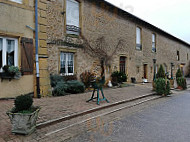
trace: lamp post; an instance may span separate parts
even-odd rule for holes
[[[156,77],[156,65],[155,67],[156,63],[156,59],[153,59],[154,71],[153,81],[155,81]]]
[[[173,81],[173,69],[174,63],[171,63],[171,78]]]

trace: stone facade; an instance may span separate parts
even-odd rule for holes
[[[146,75],[149,82],[151,82],[153,78],[153,59],[157,59],[157,67],[162,63],[170,74],[171,70],[171,62],[175,64],[174,71],[174,76],[176,71],[179,66],[186,65],[189,59],[187,59],[187,52],[190,56],[190,45],[162,31],[157,28],[126,13],[104,2],[98,3],[88,0],[80,0],[80,22],[81,34],[86,37],[92,47],[94,47],[97,39],[101,37],[104,37],[106,45],[104,48],[108,55],[114,54],[111,61],[111,66],[105,67],[106,78],[109,79],[111,72],[115,71],[120,69],[120,57],[122,56],[126,57],[126,74],[128,74],[128,81],[131,81],[131,77],[135,77],[139,83],[144,75],[144,68],[146,65]],[[87,52],[85,52],[85,48],[69,47],[64,45],[48,44],[48,57],[49,72],[52,74],[59,74],[60,58],[60,51],[73,52],[75,56],[75,73],[79,77],[81,73],[87,70],[94,72],[99,76],[101,71],[99,59],[92,56]],[[48,2],[47,6],[48,40],[51,41],[57,39],[63,39],[67,36],[65,30],[65,15],[61,14],[65,9],[65,0],[53,0]],[[142,30],[142,50],[136,50],[136,28],[138,25]],[[156,47],[157,51],[156,53],[152,52],[152,33],[156,33]],[[123,40],[123,47],[114,52],[119,40]],[[180,54],[180,59],[181,60],[177,61],[177,50]]]

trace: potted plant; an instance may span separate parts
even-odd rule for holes
[[[1,74],[1,78],[3,79],[7,78],[8,79],[13,79],[11,78],[19,79],[21,76],[21,72],[20,72],[18,67],[14,66],[5,65],[4,67],[3,65],[3,72]]]
[[[39,111],[40,111],[40,107],[35,107],[31,104],[33,104],[33,100],[31,96],[29,95],[23,95],[16,97],[16,98],[14,102],[15,107],[12,108],[12,110],[8,111],[7,114],[9,117],[12,124],[12,133],[22,134],[26,135],[31,133],[35,130],[36,126],[36,123]]]

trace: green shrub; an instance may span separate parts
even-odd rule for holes
[[[182,72],[179,68],[176,73],[176,79],[180,77],[184,77],[183,76]]]
[[[87,71],[83,72],[80,76],[81,81],[82,81],[87,89],[88,88],[89,88],[91,84],[91,80],[92,82],[95,78],[94,79],[95,75],[96,74],[89,72],[91,71]]]
[[[162,94],[166,95],[169,95],[170,91],[170,84],[169,80],[163,78],[159,78],[155,80],[156,86],[156,91],[158,95],[164,95]]]
[[[179,77],[176,79],[177,81],[178,86],[182,87],[184,90],[187,89],[187,83],[185,78],[183,77]]]
[[[33,100],[31,96],[29,95],[23,95],[16,97],[16,98],[14,102],[15,106],[15,110],[19,112],[20,111],[26,111],[30,109],[33,103]]]
[[[8,72],[11,74],[14,74],[19,73],[19,68],[15,66],[11,66],[8,68]]]
[[[52,93],[54,97],[55,96],[62,96],[66,95],[66,92],[65,91],[68,87],[67,83],[63,81],[61,81],[57,83],[55,88],[54,88]]]
[[[54,87],[53,92],[53,96],[63,96],[67,94],[68,93],[72,94],[83,93],[85,91],[85,87],[83,83],[76,80],[71,80],[73,81],[66,81],[68,82],[62,81],[58,82],[56,86]]]
[[[161,64],[157,73],[156,78],[165,78],[165,72],[162,65]]]
[[[113,80],[114,83],[115,81],[119,83],[126,82],[127,80],[127,75],[125,73],[116,71],[114,72],[113,72],[111,76]]]
[[[85,85],[83,83],[76,80],[72,80],[74,81],[68,81],[67,84],[68,86],[65,90],[65,92],[73,94],[82,93],[85,91]]]
[[[54,87],[56,87],[57,83],[61,81],[63,81],[63,77],[59,75],[50,75],[51,86]]]

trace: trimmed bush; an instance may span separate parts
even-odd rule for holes
[[[83,83],[76,80],[72,80],[74,81],[68,81],[67,83],[68,87],[64,90],[68,93],[75,94],[79,93],[83,93],[85,90],[85,85]]]
[[[156,91],[158,95],[164,95],[162,94],[166,95],[169,95],[170,93],[170,84],[169,80],[163,78],[159,78],[155,80],[156,86]]]
[[[160,65],[159,69],[156,75],[156,78],[165,78],[165,72],[162,65]]]
[[[177,81],[178,86],[182,87],[184,90],[187,89],[187,83],[185,78],[183,77],[179,77],[176,79]]]
[[[176,79],[182,77],[183,77],[183,76],[182,72],[179,68],[176,73]]]
[[[16,98],[14,102],[15,108],[15,110],[19,112],[19,111],[23,111],[28,110],[30,109],[33,103],[33,98],[29,95],[23,95],[16,97]]]
[[[83,93],[85,91],[85,87],[83,83],[76,80],[71,80],[73,81],[66,81],[68,82],[61,81],[57,83],[56,87],[54,87],[53,92],[53,96],[63,96],[68,94],[68,93],[72,94]]]
[[[87,89],[88,88],[89,88],[91,84],[91,80],[92,82],[95,78],[95,74],[90,72],[91,71],[87,71],[83,72],[80,76],[81,81],[82,81]]]
[[[56,87],[57,83],[61,81],[63,81],[63,77],[59,75],[50,75],[51,86],[54,87]]]
[[[52,94],[53,92],[53,96],[62,96],[66,95],[65,89],[66,90],[68,87],[69,86],[65,83],[67,82],[61,81],[59,82],[58,82],[55,88],[54,87]]]
[[[125,73],[116,71],[114,72],[113,72],[111,76],[112,78],[112,82],[123,83],[121,82],[126,82],[127,80],[127,75]]]

